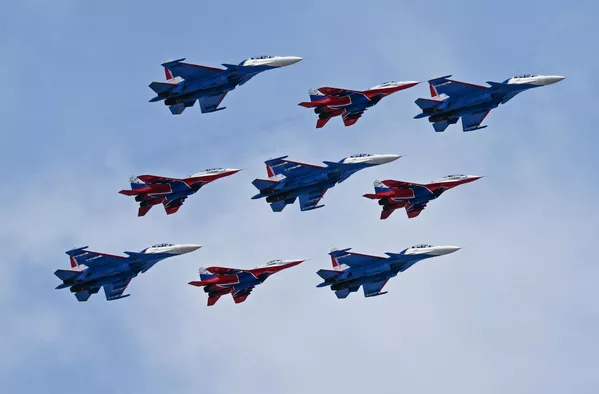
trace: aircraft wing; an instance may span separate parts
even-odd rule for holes
[[[90,268],[96,268],[104,266],[118,263],[127,258],[128,257],[107,254],[85,250],[84,248],[81,248],[65,252],[70,256],[71,262],[77,265],[84,265]]]
[[[199,97],[198,100],[202,113],[208,113],[213,112],[224,109],[226,107],[218,108],[218,107],[224,98],[227,94],[227,92],[218,95],[210,96]]]
[[[385,180],[381,182],[386,186],[391,188],[404,189],[411,188],[409,187],[416,186],[424,186],[416,183],[392,180]]]
[[[345,125],[346,126],[350,126],[356,123],[360,117],[361,117],[365,110],[364,108],[364,110],[349,112],[344,112],[342,116],[343,121]]]
[[[103,286],[106,298],[108,301],[128,297],[129,294],[123,296],[123,293],[130,282],[132,278],[127,278],[125,279],[120,279],[116,280],[109,284]]]
[[[242,270],[233,268],[223,267],[214,266],[206,268],[206,270],[213,274],[220,275],[232,275],[237,274],[244,271]]]
[[[422,204],[408,205],[405,207],[407,215],[409,218],[413,218],[418,216],[427,205],[427,203],[420,203]]]
[[[241,303],[245,301],[250,294],[254,288],[256,286],[250,286],[252,287],[247,287],[240,290],[235,290],[231,293],[235,303]]]
[[[343,95],[351,93],[361,93],[361,92],[354,90],[345,89],[341,88],[329,87],[321,87],[317,89],[322,93],[329,96],[334,95],[338,96],[339,95]]]
[[[375,256],[357,253],[351,252],[346,252],[338,256],[332,255],[336,259],[339,264],[344,264],[351,267],[356,267],[368,265],[380,260],[385,260],[385,257]]]
[[[488,114],[489,114],[490,110],[480,113],[462,115],[462,121],[463,131],[471,131],[479,129],[486,127],[487,126],[480,126]]]
[[[176,213],[178,210],[183,204],[187,197],[184,197],[180,198],[168,201],[168,200],[163,202],[163,205],[165,210],[168,215]]]
[[[143,182],[147,184],[158,184],[169,183],[173,181],[179,181],[182,179],[159,176],[151,175],[141,175],[136,178],[138,178]]]
[[[373,296],[385,294],[387,292],[381,292],[381,291],[386,284],[388,280],[389,279],[384,279],[386,280],[382,280],[370,282],[363,284],[363,288],[364,296],[367,297],[371,297]]]
[[[325,205],[318,205],[319,201],[323,197],[327,190],[327,189],[319,191],[311,192],[308,194],[303,194],[299,195],[299,199],[300,207],[301,211],[306,211],[322,207]]]
[[[452,80],[447,77],[441,77],[429,81],[431,92],[436,92],[437,95],[444,94],[453,97],[465,96],[478,93],[483,89],[489,89],[489,87],[480,85],[473,84]]]
[[[269,170],[269,176],[282,175],[289,178],[308,176],[318,174],[323,172],[324,167],[316,165],[308,164],[299,162],[291,161],[284,159],[288,156],[269,160],[265,162]]]
[[[162,65],[165,69],[169,71],[172,76],[177,77],[181,77],[186,80],[190,79],[207,78],[219,72],[223,71],[223,69],[218,68],[199,65],[192,64],[183,62],[184,59],[163,63]]]

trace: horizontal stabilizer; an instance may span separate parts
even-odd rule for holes
[[[59,269],[57,270],[56,270],[54,274],[60,279],[64,281],[65,281],[76,278],[80,272],[80,271],[63,270]]]
[[[180,59],[169,61],[166,62],[161,64],[163,67],[168,68],[168,67],[176,64],[181,62],[185,60],[187,58],[180,58]]]
[[[163,96],[162,94],[166,93],[171,91],[179,85],[177,84],[165,82],[152,82],[149,86],[155,93],[159,94],[159,98],[155,98],[150,101],[159,101]]]
[[[268,189],[279,183],[278,181],[267,180],[261,179],[256,179],[251,183],[260,191]]]
[[[415,101],[415,104],[419,106],[422,110],[432,109],[436,109],[440,107],[443,103],[443,101],[423,98],[420,98]]]
[[[446,75],[446,76],[435,78],[428,81],[430,85],[431,84],[434,85],[445,82],[447,81],[445,80],[449,78],[453,75]]]
[[[339,277],[344,272],[340,271],[323,269],[320,269],[317,273],[320,277],[326,281],[330,280],[331,279]]]
[[[83,246],[85,247],[74,248],[66,252],[67,255],[72,256],[76,256],[80,254],[82,254],[80,253],[89,247],[90,246]]]

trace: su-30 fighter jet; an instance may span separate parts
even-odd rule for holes
[[[138,216],[144,216],[154,205],[163,204],[166,213],[170,215],[177,212],[188,196],[194,194],[203,186],[217,179],[235,174],[241,170],[235,169],[214,168],[199,172],[187,178],[180,179],[151,175],[147,175],[133,176],[130,178],[131,190],[122,190],[118,193],[129,196],[135,196],[135,201],[139,202]]]
[[[500,83],[488,81],[489,86],[482,86],[448,79],[451,75],[429,80],[431,99],[419,98],[415,102],[424,112],[415,116],[415,119],[427,117],[433,125],[435,131],[442,132],[451,124],[456,124],[461,117],[463,131],[471,131],[488,127],[480,125],[491,110],[507,102],[519,93],[532,88],[554,84],[566,78],[562,76],[522,75],[510,78]]]
[[[345,298],[352,292],[357,292],[362,285],[365,298],[386,294],[382,290],[389,279],[406,270],[416,263],[424,259],[453,253],[461,248],[454,246],[417,245],[409,248],[399,253],[386,253],[387,257],[374,256],[350,252],[351,248],[341,250],[333,249],[330,253],[333,269],[321,269],[317,273],[324,281],[316,287],[330,287],[339,299]]]
[[[69,288],[80,302],[88,300],[91,295],[96,293],[103,287],[107,301],[128,297],[130,294],[122,295],[130,281],[140,273],[144,273],[161,260],[174,256],[188,253],[199,249],[201,245],[186,244],[188,245],[158,244],[145,249],[140,252],[125,252],[126,256],[118,256],[86,250],[87,246],[65,252],[70,258],[71,270],[65,270],[59,269],[55,271],[55,275],[64,282],[55,289]]]
[[[286,56],[261,56],[244,60],[237,65],[223,63],[224,69],[184,63],[185,58],[167,62],[161,65],[165,68],[166,82],[153,82],[148,86],[158,95],[149,102],[163,101],[174,115],[181,114],[187,107],[191,107],[198,99],[202,113],[216,112],[227,107],[218,107],[228,92],[244,84],[261,72],[290,65],[301,61],[302,57]]]
[[[436,199],[444,192],[459,185],[471,182],[481,178],[480,176],[466,175],[450,175],[428,184],[420,184],[408,182],[391,180],[375,181],[374,184],[375,194],[365,194],[364,197],[371,199],[378,199],[381,206],[382,206],[381,219],[385,219],[389,217],[395,209],[404,208],[409,218],[413,218],[419,215],[427,205],[429,201]]]
[[[222,295],[231,294],[236,304],[244,302],[255,286],[261,284],[270,276],[278,272],[297,265],[303,262],[303,260],[273,260],[261,266],[249,270],[221,267],[200,268],[199,272],[201,281],[195,281],[189,282],[190,285],[204,287],[204,291],[208,294],[208,306],[214,305]]]
[[[383,98],[391,94],[417,85],[420,82],[412,81],[407,81],[399,82],[391,81],[373,87],[364,91],[360,91],[330,87],[324,87],[309,90],[310,102],[304,102],[297,104],[307,108],[314,108],[314,112],[319,116],[317,123],[316,128],[321,128],[333,117],[341,115],[345,126],[350,126],[356,123],[358,120],[367,109],[375,105]]]
[[[280,212],[289,204],[293,204],[299,196],[301,212],[323,207],[325,205],[317,205],[328,189],[344,181],[356,172],[362,169],[387,163],[397,160],[401,156],[390,154],[357,154],[345,158],[338,162],[323,161],[326,166],[321,166],[286,160],[286,156],[265,161],[269,179],[255,179],[252,183],[260,192],[251,199],[265,198],[274,212]]]

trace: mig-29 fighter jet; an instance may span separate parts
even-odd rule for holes
[[[257,199],[265,197],[274,212],[281,212],[289,204],[293,204],[298,196],[299,198],[301,212],[323,207],[325,205],[317,205],[328,189],[344,181],[357,171],[369,167],[387,163],[397,160],[401,156],[390,154],[357,154],[345,158],[338,162],[324,161],[325,166],[321,166],[286,160],[287,156],[268,160],[265,162],[269,179],[255,179],[252,183],[260,192],[251,199]]]
[[[170,215],[177,212],[188,196],[194,194],[204,185],[220,178],[232,175],[240,171],[239,169],[212,168],[199,172],[187,178],[180,179],[151,175],[147,175],[133,176],[130,178],[131,190],[122,190],[118,193],[129,196],[135,196],[135,201],[140,203],[138,212],[138,216],[144,216],[154,205],[163,204],[166,213]]]
[[[148,86],[158,95],[149,101],[154,102],[163,100],[173,115],[181,114],[187,107],[191,107],[198,99],[202,113],[216,112],[227,107],[218,107],[228,92],[244,84],[256,75],[264,71],[290,65],[302,61],[301,57],[262,56],[246,59],[237,65],[229,64],[222,64],[226,69],[197,65],[183,62],[185,58],[167,62],[161,65],[165,68],[166,82],[153,82]]]
[[[391,94],[417,85],[419,82],[413,81],[397,82],[393,81],[389,81],[366,90],[360,91],[330,87],[324,87],[309,90],[310,102],[301,102],[298,105],[308,108],[314,108],[314,112],[319,116],[317,123],[316,128],[321,128],[333,117],[341,115],[345,126],[350,126],[356,123],[358,120],[367,109],[375,105],[383,98]]]
[[[566,78],[562,76],[522,75],[510,78],[500,83],[488,81],[489,86],[482,86],[448,79],[451,75],[429,80],[431,99],[419,98],[414,102],[424,111],[413,118],[417,119],[427,117],[433,125],[435,131],[442,132],[451,124],[456,124],[461,116],[463,131],[471,131],[488,127],[480,125],[491,110],[507,102],[519,93],[532,88],[554,84]]]
[[[382,290],[389,279],[406,270],[416,263],[424,259],[453,253],[461,248],[454,246],[417,245],[409,248],[399,253],[386,253],[387,257],[374,256],[350,252],[351,248],[341,250],[333,249],[330,253],[333,269],[321,269],[317,273],[324,281],[316,287],[325,287],[329,286],[339,299],[345,298],[352,292],[357,292],[362,285],[365,298],[386,294]]]
[[[208,306],[214,305],[222,295],[231,294],[236,304],[244,302],[255,286],[261,284],[270,276],[280,271],[298,265],[305,260],[273,260],[261,266],[249,270],[221,267],[200,268],[199,273],[201,280],[189,282],[190,285],[204,287],[204,291],[208,294]]]
[[[472,182],[481,178],[480,176],[464,175],[450,175],[428,184],[420,184],[408,182],[391,180],[375,181],[374,184],[375,194],[365,194],[364,197],[379,200],[382,210],[380,219],[385,219],[389,217],[395,209],[404,208],[409,218],[413,218],[419,215],[427,205],[429,201],[436,199],[445,191],[462,184]]]
[[[130,294],[122,295],[131,280],[139,274],[147,271],[158,262],[170,257],[188,253],[198,249],[202,246],[190,244],[186,245],[158,244],[145,249],[140,252],[125,252],[126,256],[113,255],[86,250],[87,246],[65,252],[70,258],[71,270],[65,270],[59,269],[55,271],[55,275],[64,282],[55,289],[69,288],[80,302],[87,301],[91,295],[96,293],[103,287],[107,301],[128,297]]]

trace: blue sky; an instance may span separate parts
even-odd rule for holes
[[[0,246],[5,253],[0,269],[0,392],[62,392],[73,389],[94,393],[225,393],[237,391],[275,393],[390,392],[431,393],[596,393],[599,388],[599,325],[594,248],[598,234],[596,104],[594,73],[598,71],[596,4],[590,1],[420,2],[306,1],[293,4],[282,2],[98,2],[22,0],[2,3],[0,38],[2,87],[0,162],[3,168]],[[464,134],[455,126],[438,135],[426,121],[411,119],[419,111],[412,101],[429,93],[424,84],[388,97],[350,129],[334,118],[323,130],[315,130],[315,115],[295,104],[306,99],[308,88],[328,85],[361,89],[389,80],[425,80],[447,74],[470,82],[499,81],[521,72],[566,75],[562,83],[524,93],[486,118],[487,129]],[[147,103],[153,95],[147,84],[164,78],[160,63],[173,57],[213,66],[263,54],[303,56],[305,60],[291,67],[264,73],[226,97],[227,110],[204,116],[196,106],[175,118],[162,104]],[[358,152],[395,153],[406,156],[388,165],[362,171],[324,197],[325,209],[301,213],[296,205],[274,215],[263,201],[252,201],[252,179],[265,176],[264,159],[286,154],[299,161],[337,160]],[[164,261],[132,282],[128,299],[108,304],[101,295],[79,304],[67,291],[55,291],[54,269],[69,267],[65,251],[76,245],[115,254],[160,242],[205,244],[194,254]],[[367,300],[358,294],[340,302],[327,289],[317,289],[316,269],[330,265],[327,253],[334,245],[372,254],[401,250],[416,243],[453,244],[464,247],[456,254],[420,263],[387,284],[388,295]],[[133,173],[185,176],[213,166],[245,168],[243,172],[205,187],[172,217],[157,209],[138,219],[134,202],[118,194]],[[362,198],[376,178],[423,182],[452,173],[484,174],[486,178],[446,194],[414,221],[400,213],[381,223],[377,204]],[[249,268],[275,258],[308,258],[308,262],[272,278],[240,306],[225,298],[209,309],[203,292],[186,284],[196,279],[198,266],[221,265]]]

